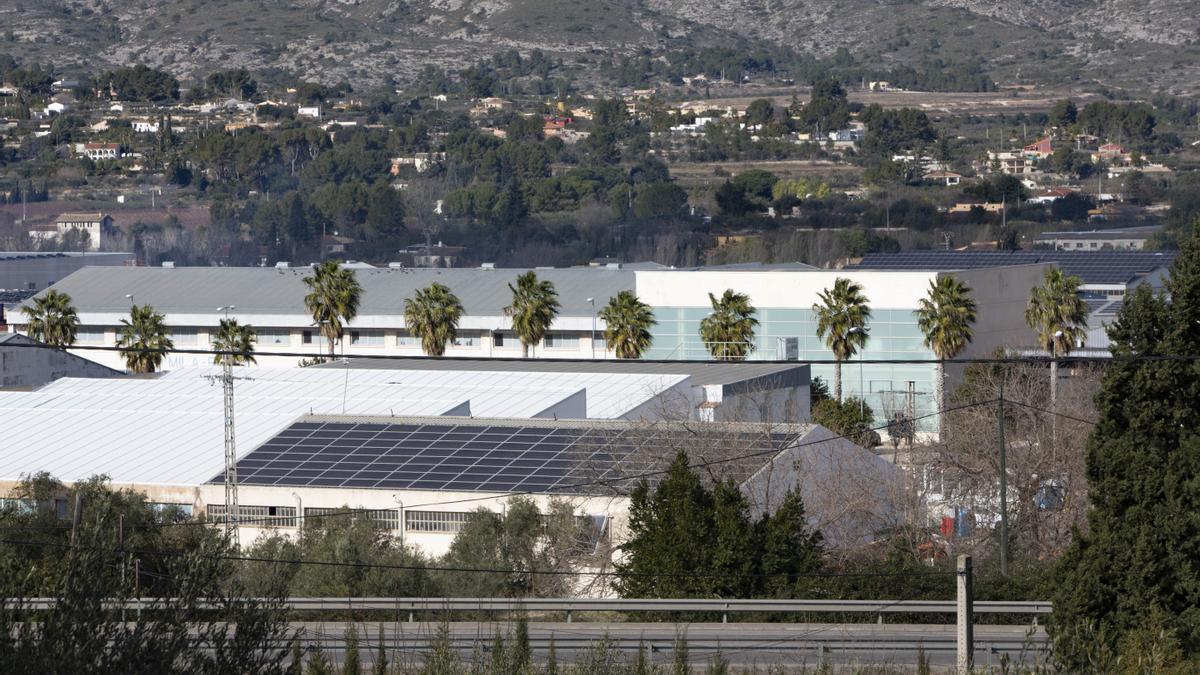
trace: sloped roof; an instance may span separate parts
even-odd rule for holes
[[[1057,264],[1068,274],[1080,277],[1085,284],[1109,284],[1126,283],[1136,277],[1171,265],[1177,253],[1173,251],[1101,251],[907,251],[896,253],[874,253],[866,255],[859,263],[847,267],[849,269],[906,270],[923,270],[946,271],[1044,263]]]
[[[189,267],[163,268],[141,267],[90,267],[77,271],[55,284],[55,289],[70,294],[79,312],[126,312],[130,302],[125,296],[131,293],[139,304],[150,304],[160,312],[211,314],[221,305],[235,303],[240,314],[307,314],[303,299],[308,291],[302,280],[311,274],[311,268]],[[528,269],[465,269],[389,268],[385,269],[358,269],[353,272],[363,288],[359,316],[401,316],[405,299],[413,296],[416,290],[437,282],[447,285],[460,299],[467,315],[496,316],[512,301],[508,285]],[[553,282],[561,305],[560,316],[591,316],[594,309],[586,298],[593,297],[596,309],[621,290],[634,290],[634,273],[625,269],[535,269],[539,278]]]
[[[311,416],[297,421],[237,462],[240,484],[285,487],[338,487],[356,489],[417,489],[461,491],[608,494],[627,494],[644,474],[653,485],[680,450],[686,451],[693,462],[711,464],[705,469],[714,480],[729,479],[740,485],[815,427],[808,425],[707,424],[490,419],[452,417],[362,418],[339,416]],[[209,483],[221,483],[224,476],[215,473]]]
[[[7,451],[0,453],[0,479],[15,480],[22,475],[44,470],[67,482],[105,473],[117,484],[200,485],[223,467],[224,427],[223,398],[219,366],[175,370],[156,377],[103,379],[64,378],[33,392],[0,392],[0,428]],[[401,370],[338,370],[311,368],[238,368],[235,372],[235,413],[237,446],[244,455],[305,414],[392,415],[441,415],[468,409],[475,415],[521,419],[541,415],[586,389],[588,417],[611,418],[625,413],[686,378],[678,375],[581,375],[577,374],[444,372]]]

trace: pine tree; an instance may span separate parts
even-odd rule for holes
[[[1185,658],[1200,655],[1200,496],[1200,363],[1195,360],[1152,360],[1143,357],[1200,354],[1200,234],[1196,234],[1182,246],[1163,295],[1157,297],[1143,286],[1127,296],[1117,323],[1109,329],[1113,357],[1096,400],[1099,420],[1088,442],[1087,474],[1092,505],[1087,533],[1078,535],[1060,562],[1050,626],[1055,658],[1067,672],[1089,670],[1089,655],[1120,648],[1123,638],[1160,611],[1165,630],[1178,639]]]

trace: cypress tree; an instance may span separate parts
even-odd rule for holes
[[[1086,671],[1098,652],[1118,650],[1123,637],[1153,616],[1161,616],[1166,632],[1179,643],[1185,656],[1200,655],[1200,435],[1200,360],[1135,360],[1131,358],[1200,354],[1200,232],[1184,243],[1162,297],[1153,295],[1145,286],[1128,295],[1117,323],[1109,329],[1114,361],[1108,368],[1096,401],[1099,420],[1088,442],[1087,473],[1092,504],[1087,533],[1078,535],[1059,564],[1053,614],[1048,628],[1054,640],[1054,656],[1067,671]]]
[[[692,597],[705,594],[708,579],[696,576],[696,571],[707,570],[710,557],[709,547],[703,544],[712,541],[713,521],[713,497],[689,467],[686,452],[680,451],[672,463],[665,477],[652,493],[644,480],[631,494],[630,517],[630,538],[626,545],[626,561],[617,565],[618,579],[615,587],[625,597]]]
[[[343,675],[361,675],[361,660],[359,652],[359,644],[356,626],[352,622],[344,632],[345,652],[342,670]]]
[[[803,575],[819,571],[823,566],[823,539],[820,532],[809,527],[802,498],[796,490],[789,491],[774,513],[763,517],[757,525],[760,541],[761,594],[770,597],[798,597],[809,584]]]
[[[384,628],[381,622],[378,631],[378,639],[377,652],[372,667],[372,675],[387,675],[388,669],[388,662],[386,650]]]
[[[748,502],[738,486],[731,480],[725,480],[716,486],[713,497],[714,512],[713,519],[713,535],[711,541],[711,561],[707,570],[711,576],[707,578],[713,596],[728,598],[746,598],[752,596],[757,578],[755,574],[758,557],[755,547],[754,529],[750,519]]]

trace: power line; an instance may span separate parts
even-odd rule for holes
[[[764,578],[787,577],[834,578],[849,577],[884,577],[952,576],[957,573],[950,571],[918,572],[869,572],[747,573],[663,572],[622,573],[617,571],[547,570],[498,568],[446,567],[353,561],[314,560],[274,558],[254,556],[218,555],[211,558],[233,562],[246,562],[362,569],[383,569],[403,571],[524,575],[551,576],[575,576],[594,577],[629,576],[641,578]],[[18,546],[46,546],[69,550],[86,550],[102,552],[109,552],[110,548],[57,542],[36,542],[24,540],[0,539],[0,543]],[[122,554],[143,557],[176,558],[190,556],[192,552],[182,551],[158,551],[125,549]]]
[[[1012,404],[1042,413],[1057,416],[1066,419],[1094,426],[1100,423],[1095,420],[1091,420],[1073,416],[1069,414],[1046,409],[1027,403],[1004,398],[1004,402]]]
[[[208,356],[269,356],[323,359],[329,361],[358,359],[378,361],[442,362],[557,363],[603,364],[612,362],[588,358],[536,358],[495,356],[491,357],[469,356],[439,356],[396,354],[340,354],[332,358],[324,353],[263,351],[236,351],[199,348],[177,348],[121,347],[105,345],[75,345],[64,348],[70,350],[133,353],[210,355]],[[958,357],[945,359],[929,358],[880,358],[853,360],[854,364],[880,365],[991,364],[1033,363],[1048,364],[1053,361],[1074,363],[1185,362],[1200,361],[1200,354],[1126,355],[1090,356],[1066,354],[1056,357],[1036,355],[1018,355],[999,357]],[[620,362],[643,364],[674,365],[686,364],[703,365],[757,364],[762,365],[849,365],[850,361],[834,359],[756,359],[752,361],[737,361],[718,359],[639,359]],[[7,343],[5,347],[60,350],[65,349],[41,343]]]

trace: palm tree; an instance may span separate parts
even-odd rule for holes
[[[221,364],[228,360],[231,365],[241,365],[253,363],[257,363],[253,353],[257,337],[255,329],[249,325],[242,325],[235,319],[221,319],[219,327],[212,341],[212,346],[215,351],[228,353],[214,355],[214,364]]]
[[[170,332],[165,323],[165,316],[157,312],[149,305],[140,306],[135,305],[131,308],[130,319],[122,319],[116,343],[129,371],[136,373],[153,373],[159,368],[167,352],[174,347]]]
[[[1066,275],[1059,267],[1052,267],[1046,271],[1043,284],[1031,290],[1025,316],[1027,324],[1035,331],[1038,345],[1050,354],[1051,408],[1055,409],[1057,390],[1057,358],[1069,353],[1086,335],[1086,324],[1089,311],[1087,305],[1077,294],[1082,281],[1079,277]]]
[[[510,283],[509,287],[512,293],[512,304],[504,309],[505,314],[512,318],[512,328],[522,343],[523,357],[529,357],[531,347],[541,341],[556,317],[560,306],[554,286],[550,281],[539,281],[535,272],[529,271],[518,276],[516,286]]]
[[[339,260],[328,260],[313,267],[313,274],[302,279],[310,291],[305,297],[305,303],[320,331],[327,341],[331,359],[336,353],[336,343],[342,339],[345,326],[356,317],[361,298],[362,289],[352,270],[342,267]]]
[[[745,360],[755,348],[753,341],[758,320],[755,318],[756,310],[750,303],[750,296],[727,289],[719,300],[713,294],[709,293],[712,312],[700,322],[700,337],[714,358],[721,360]]]
[[[457,325],[464,311],[462,303],[456,295],[445,285],[435,282],[428,287],[417,291],[414,298],[406,299],[404,305],[404,316],[407,329],[411,334],[420,338],[423,351],[430,356],[444,356],[446,345],[457,337]]]
[[[824,339],[827,347],[833,352],[835,360],[834,379],[834,400],[842,401],[842,375],[841,362],[854,356],[858,350],[864,347],[868,339],[867,324],[871,316],[868,300],[863,294],[861,285],[846,278],[839,278],[835,279],[833,288],[824,290],[818,294],[820,302],[811,307],[817,318],[817,336]]]
[[[919,308],[914,311],[920,329],[924,335],[924,343],[938,358],[935,380],[936,409],[939,414],[939,437],[944,436],[945,380],[944,361],[958,355],[973,339],[973,325],[977,317],[977,304],[971,297],[971,290],[967,285],[951,276],[941,276],[931,281],[926,297],[919,300]]]
[[[34,299],[33,305],[23,307],[22,311],[27,317],[27,332],[30,337],[55,347],[64,348],[73,345],[76,340],[79,323],[78,315],[72,303],[70,296],[52,288],[40,297]]]
[[[651,346],[652,338],[649,328],[657,324],[650,306],[640,300],[634,292],[622,289],[601,311],[598,316],[606,322],[604,334],[607,344],[613,348],[618,359],[638,359]]]

